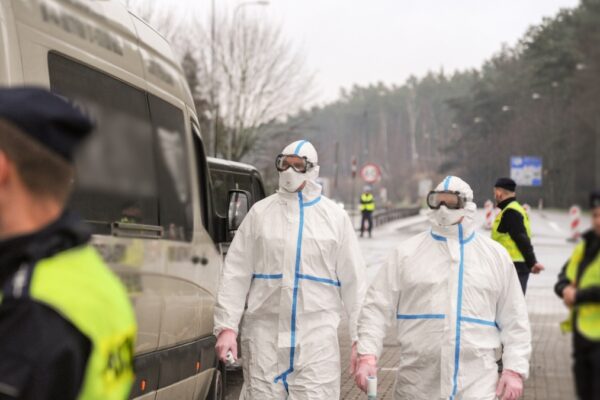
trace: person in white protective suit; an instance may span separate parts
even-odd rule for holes
[[[462,399],[467,400],[518,399],[522,394],[523,380],[528,377],[531,335],[525,299],[511,259],[503,247],[488,237],[474,233],[474,215],[476,211],[471,188],[460,178],[449,176],[433,191],[429,193],[427,201],[430,208],[431,229],[407,240],[397,247],[379,272],[367,293],[358,324],[359,337],[355,379],[358,386],[365,391],[367,376],[375,376],[386,330],[395,320],[400,353],[394,399],[405,400]],[[499,379],[497,361],[501,355],[504,369]]]
[[[214,321],[214,333],[217,338],[216,352],[222,361],[230,350],[235,358],[237,353],[236,338],[240,321],[243,315],[241,343],[244,383],[240,399],[249,400],[291,399],[332,400],[339,399],[340,387],[340,361],[337,331],[343,309],[348,313],[351,339],[357,340],[356,322],[366,290],[365,268],[354,229],[346,212],[332,201],[321,195],[321,187],[316,181],[319,171],[317,152],[308,141],[296,141],[286,147],[275,162],[279,173],[279,191],[254,205],[242,223],[229,248],[218,292]]]

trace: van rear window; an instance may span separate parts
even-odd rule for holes
[[[183,112],[178,108],[156,97],[94,69],[52,52],[48,56],[50,83],[53,91],[70,99],[95,120],[97,128],[90,139],[76,156],[76,176],[74,192],[71,199],[71,207],[79,211],[87,221],[91,222],[97,233],[107,233],[112,222],[125,222],[164,227],[164,238],[175,240],[191,240],[193,225],[190,184],[185,143],[185,129]]]

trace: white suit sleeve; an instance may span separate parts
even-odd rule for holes
[[[400,293],[396,288],[398,287],[396,273],[399,269],[397,251],[395,251],[381,268],[367,292],[358,323],[358,333],[359,337],[358,346],[358,354],[375,354],[379,359],[383,346],[383,341],[392,322],[395,321],[395,315]]]
[[[504,278],[504,284],[497,307],[497,322],[500,329],[501,341],[504,346],[502,358],[504,369],[512,370],[522,375],[525,380],[528,376],[529,372],[529,362],[531,351],[531,333],[529,320],[525,298],[523,294],[514,265],[505,250],[500,259],[502,271],[505,271]]]
[[[358,338],[357,331],[357,321],[365,294],[367,287],[365,265],[354,229],[348,216],[344,214],[344,225],[342,231],[343,236],[341,241],[336,264],[337,276],[341,284],[341,295],[343,304],[349,319],[349,330],[351,339],[354,343]]]
[[[236,233],[227,253],[219,284],[214,316],[214,333],[216,337],[224,329],[231,329],[237,333],[240,321],[245,308],[245,304],[248,292],[252,281],[254,266],[254,242],[252,233],[255,218],[255,214],[252,209],[244,220]]]

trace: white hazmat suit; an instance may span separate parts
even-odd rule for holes
[[[367,294],[359,320],[358,354],[380,356],[386,329],[395,321],[400,353],[394,399],[399,400],[428,400],[439,399],[494,400],[498,376],[497,361],[504,345],[502,357],[504,369],[515,371],[524,378],[528,376],[531,335],[526,305],[512,261],[504,248],[487,237],[474,233],[474,216],[476,209],[471,188],[458,177],[447,177],[435,190],[458,191],[467,197],[465,209],[449,211],[443,204],[439,210],[432,210],[430,217],[432,229],[407,240],[397,247],[379,272]]]
[[[280,173],[280,188],[277,193],[255,204],[240,226],[229,249],[221,279],[215,313],[215,336],[225,329],[231,329],[238,333],[238,325],[243,314],[241,343],[244,380],[241,399],[250,400],[290,399],[333,400],[340,398],[340,362],[337,332],[343,307],[349,316],[351,340],[357,340],[356,321],[366,289],[365,268],[351,221],[344,210],[321,194],[321,186],[314,181],[318,176],[318,166],[303,174],[289,169]],[[313,146],[304,140],[293,143],[284,149],[283,154],[298,154],[317,164],[317,154]],[[302,183],[304,178],[307,185],[299,192],[292,192]]]

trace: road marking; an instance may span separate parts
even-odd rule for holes
[[[387,368],[383,367],[385,368],[380,368],[380,371],[397,371],[398,369],[397,367],[391,368]]]
[[[563,230],[557,225],[558,224],[552,221],[549,221],[548,223],[552,229],[553,228],[556,232],[561,232],[562,234]]]

